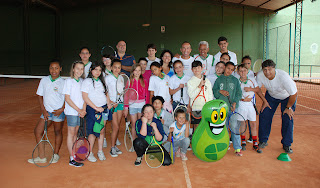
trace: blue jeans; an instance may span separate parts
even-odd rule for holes
[[[259,142],[267,142],[271,131],[272,120],[275,112],[279,104],[281,104],[281,111],[282,125],[281,130],[282,138],[281,143],[285,146],[290,146],[293,142],[293,117],[290,121],[290,119],[287,113],[283,115],[283,112],[286,108],[287,102],[288,104],[289,97],[285,99],[282,100],[271,97],[267,90],[265,97],[269,104],[271,108],[265,108],[263,112],[259,115]],[[296,101],[292,107],[292,110],[295,111],[296,105]]]

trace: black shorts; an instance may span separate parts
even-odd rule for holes
[[[195,118],[197,117],[201,117],[201,111],[192,111],[191,114],[191,124],[199,124],[201,120],[201,118]]]

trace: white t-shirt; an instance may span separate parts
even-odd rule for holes
[[[89,98],[97,107],[101,107],[107,104],[107,100],[104,87],[100,79],[96,80],[92,78],[86,78],[83,82],[82,84],[81,91],[87,93]]]
[[[209,80],[212,86],[213,89],[213,87],[215,82],[218,77],[216,73],[212,74],[211,74],[206,77],[209,79]]]
[[[179,128],[178,128],[176,124],[176,121],[170,125],[170,129],[172,126],[174,129],[173,134],[173,138],[176,140],[181,140],[185,138],[185,136],[186,124],[183,124],[180,130]]]
[[[291,95],[293,95],[297,93],[297,88],[295,82],[290,78],[289,74],[282,70],[276,68],[275,73],[276,71],[275,78],[271,80],[267,79],[264,74],[261,70],[257,75],[257,82],[261,88],[263,84],[272,98],[283,100],[284,99],[285,99]]]
[[[254,72],[252,70],[248,70],[248,72],[247,77],[252,80],[253,78],[255,80]],[[238,79],[240,79],[240,76],[237,71],[234,71],[233,73],[233,77],[234,76]]]
[[[154,60],[149,60],[147,56],[146,58],[148,62],[147,61],[147,65],[146,70],[150,70],[150,66],[153,62],[157,62],[160,63],[160,59],[156,57],[156,59]]]
[[[176,60],[180,60],[183,63],[184,67],[184,71],[185,75],[189,75],[187,76],[192,77],[194,75],[192,71],[192,63],[194,60],[194,58],[190,56],[190,58],[186,60],[181,58],[182,57],[176,58],[175,56],[172,60],[173,64]]]
[[[163,97],[165,101],[170,102],[171,98],[169,91],[169,76],[164,74],[164,78],[162,79],[157,76],[153,75],[150,77],[149,86],[148,90],[150,91],[154,91],[154,96],[161,96]]]
[[[180,84],[184,84],[183,93],[183,101],[186,106],[189,102],[189,98],[187,90],[187,83],[191,77],[188,76],[184,74],[181,79],[175,73],[169,80],[169,88],[173,90],[179,87]],[[180,102],[181,96],[181,89],[174,94],[173,95],[173,101]]]
[[[205,75],[213,74],[211,72],[212,67],[214,63],[214,57],[212,55],[208,54],[206,58],[207,59],[202,59],[202,58],[199,54],[195,54],[194,56],[194,60],[196,60],[202,62],[203,68],[202,74],[203,73],[205,73]]]
[[[111,101],[116,102],[117,98],[117,92],[116,87],[117,79],[113,74],[109,74],[109,75],[105,77],[105,82],[107,86],[108,90],[108,93]]]
[[[85,66],[84,75],[85,73],[85,78],[87,78],[92,64],[93,63],[89,61]]]
[[[47,111],[51,113],[55,110],[61,109],[65,101],[65,97],[63,93],[63,91],[65,80],[60,77],[56,78],[58,79],[52,80],[51,75],[43,78],[41,80],[38,87],[36,94],[43,97],[43,100],[44,106],[46,110]]]
[[[228,53],[230,57],[230,61],[234,63],[236,66],[237,64],[237,57],[235,53],[228,50]],[[213,67],[215,67],[215,66],[220,60],[220,58],[222,54],[220,51],[214,56],[214,63]],[[211,69],[214,70],[215,73],[215,69]],[[227,63],[226,61],[225,63]]]
[[[251,91],[247,92],[243,89],[246,87],[249,87],[254,88],[258,87],[258,84],[255,79],[252,79],[248,78],[251,79],[246,81],[247,82],[243,82],[239,80],[241,89],[242,91],[242,99],[244,99],[248,96],[249,98],[253,98],[254,94],[255,95],[254,91]],[[239,104],[244,105],[252,105],[251,101],[248,102],[240,101]]]
[[[84,101],[82,97],[81,87],[83,80],[81,77],[77,82],[77,80],[73,78],[69,78],[65,80],[65,82],[63,90],[63,94],[71,96],[70,97],[70,98],[75,105],[80,109],[84,108],[83,107]],[[64,111],[66,115],[78,116],[79,113],[66,102]]]

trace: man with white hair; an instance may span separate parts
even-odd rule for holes
[[[209,45],[207,41],[200,41],[199,44],[198,51],[199,49],[199,54],[195,54],[194,56],[194,60],[197,60],[201,62],[203,67],[203,69],[202,73],[204,73],[206,75],[213,74],[215,72],[213,62],[214,64],[214,59],[213,55],[208,54],[209,50]]]

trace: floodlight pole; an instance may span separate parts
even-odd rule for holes
[[[295,24],[295,33],[294,48],[294,52],[293,71],[293,77],[298,77],[299,79],[300,73],[300,61],[301,43],[301,37],[302,31],[301,33],[302,27],[302,15],[303,5],[303,1],[297,2],[296,0],[296,5]]]

